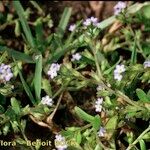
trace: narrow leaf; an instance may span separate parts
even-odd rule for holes
[[[0,52],[7,51],[8,55],[16,59],[16,60],[20,60],[28,63],[34,63],[34,62],[31,56],[28,55],[24,53],[20,52],[17,51],[6,47],[7,46],[0,46]]]
[[[75,110],[75,112],[78,116],[79,117],[84,120],[91,123],[92,121],[93,123],[94,117],[90,115],[78,107],[76,106],[74,110]]]
[[[143,139],[142,138],[139,142],[140,146],[140,149],[143,150],[147,150],[146,145]]]
[[[137,90],[136,88],[136,93],[138,97],[140,100],[140,101],[145,102],[150,102],[150,99],[149,98],[143,90],[138,88]]]
[[[101,124],[101,120],[99,115],[96,115],[93,120],[92,125],[93,127],[96,131],[99,130]]]
[[[131,64],[135,64],[137,60],[137,56],[136,47],[136,42],[134,42],[134,43],[131,56]]]
[[[33,96],[31,92],[29,87],[25,81],[21,72],[18,66],[18,65],[15,60],[14,61],[16,64],[19,74],[21,81],[25,91],[29,98],[33,105],[34,103],[35,105],[35,101]]]
[[[38,101],[41,99],[41,89],[42,75],[42,55],[40,54],[41,55],[37,55],[36,58],[36,62],[35,73],[33,81],[34,79],[34,86],[36,98]]]
[[[20,2],[21,1],[13,1],[13,3],[15,10],[16,10],[20,20],[24,33],[28,42],[32,48],[36,46],[35,45],[34,40],[29,27],[26,19],[25,18],[24,14],[24,10]]]
[[[73,8],[67,7],[66,7],[62,15],[60,22],[59,22],[57,34],[62,38],[64,34],[69,21],[71,15],[72,9]]]
[[[20,112],[20,106],[17,100],[15,99],[17,98],[12,97],[11,100],[11,104],[12,108],[15,112],[18,116]]]
[[[117,126],[118,118],[118,116],[113,116],[113,117],[109,119],[105,127],[106,129],[110,129],[115,130]]]

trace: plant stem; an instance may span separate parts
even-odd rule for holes
[[[22,135],[26,142],[28,142],[28,140],[23,130],[22,129],[22,128],[20,124],[20,130]],[[31,146],[33,145],[29,145],[29,146],[31,150],[36,150]]]
[[[142,140],[142,138],[150,129],[150,125],[148,128],[144,130],[136,140],[131,144],[130,144],[126,150],[129,150],[133,148],[131,147],[133,147],[138,143],[141,138]]]
[[[99,65],[97,56],[95,52],[94,51],[94,56],[95,60],[94,58],[96,66],[98,73],[99,78],[100,76],[100,79],[104,79],[103,78],[100,67]]]
[[[64,93],[62,93],[59,98],[56,106],[54,110],[50,115],[50,116],[47,117],[48,122],[50,119],[50,122],[53,118],[58,108],[62,98],[63,94]]]

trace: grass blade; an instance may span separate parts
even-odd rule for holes
[[[41,18],[37,19],[37,20],[35,24],[35,29],[36,37],[36,41],[37,47],[40,52],[44,52],[44,51],[46,48],[46,41],[44,40],[44,36],[43,29],[44,31],[43,27],[43,24],[41,20]]]
[[[24,14],[24,10],[20,2],[18,1],[13,1],[13,3],[15,10],[16,10],[20,20],[24,33],[28,42],[33,49],[36,45],[35,45],[33,37],[31,31],[29,27],[26,19],[25,18]]]
[[[137,61],[137,55],[136,46],[136,42],[134,42],[134,43],[131,56],[131,64],[135,64]]]
[[[38,55],[36,61],[35,73],[34,77],[33,81],[34,79],[34,83],[35,95],[38,102],[41,98],[41,84],[42,80],[41,82],[42,78],[42,55]]]
[[[64,34],[69,21],[71,15],[72,9],[73,8],[67,7],[66,7],[63,13],[60,21],[58,27],[57,34],[58,34],[60,38],[62,38]]]
[[[14,58],[14,61],[16,64],[20,78],[25,91],[29,98],[33,105],[34,104],[35,106],[35,102],[36,103],[34,98],[31,92],[29,87],[25,81],[21,72],[19,68],[17,63],[16,62]]]
[[[31,56],[28,55],[24,53],[20,52],[17,51],[9,48],[5,46],[0,46],[0,52],[3,52],[7,51],[8,55],[9,55],[17,60],[19,60],[29,63],[35,63]]]

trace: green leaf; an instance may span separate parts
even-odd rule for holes
[[[67,7],[65,8],[60,21],[58,27],[57,33],[61,39],[62,37],[63,39],[63,36],[65,32],[67,26],[71,15],[72,9],[73,8]]]
[[[34,83],[35,95],[37,100],[40,101],[41,97],[41,89],[42,75],[42,55],[40,54],[41,55],[37,55],[36,58],[36,62],[35,73],[34,78],[33,81],[34,79]]]
[[[138,97],[140,100],[140,101],[145,102],[150,102],[150,99],[143,90],[138,88],[137,90],[136,88],[136,93]]]
[[[143,135],[142,139],[147,140],[145,141],[149,140],[150,142],[150,132],[147,132],[147,133]]]
[[[146,145],[143,139],[142,138],[139,142],[140,146],[140,149],[143,150],[147,150]]]
[[[36,39],[36,41],[37,47],[39,51],[44,52],[45,48],[46,50],[45,46],[45,42],[43,32],[43,26],[41,18],[37,19],[37,20],[35,24]]]
[[[33,59],[31,59],[33,58],[28,55],[24,53],[20,52],[17,51],[6,47],[7,46],[0,46],[0,51],[3,51],[1,52],[6,51],[7,51],[8,55],[16,59],[16,60],[20,60],[28,63],[34,63]]]
[[[12,97],[11,100],[11,104],[12,108],[15,112],[18,116],[20,112],[20,106],[17,100],[15,99],[17,98]]]
[[[100,25],[99,23],[98,27],[103,30],[104,29],[113,23],[116,19],[116,17],[114,16],[110,17],[109,18],[104,20],[105,21],[100,22]]]
[[[92,123],[94,119],[94,117],[90,115],[78,107],[76,105],[74,109],[75,111],[75,112],[78,116],[79,117],[84,120],[88,122]]]
[[[107,131],[107,129],[111,130],[115,130],[117,126],[118,120],[118,116],[113,116],[113,117],[109,119],[105,127],[106,129]]]
[[[33,37],[31,33],[30,28],[28,25],[26,18],[25,20],[25,16],[24,13],[25,15],[24,11],[25,12],[20,2],[21,1],[13,1],[13,3],[15,10],[16,10],[20,20],[24,33],[28,42],[32,48],[36,47]]]
[[[42,88],[46,93],[48,95],[51,97],[52,97],[52,93],[51,86],[49,80],[45,79],[43,79],[42,82]]]
[[[97,131],[98,130],[99,130],[101,124],[101,120],[99,115],[96,115],[93,120],[92,123],[93,128]]]
[[[10,123],[6,123],[2,128],[3,134],[5,137],[7,135],[10,129]]]
[[[150,19],[150,5],[146,5],[148,6],[145,6],[141,9],[142,13],[145,18]]]
[[[18,65],[15,60],[14,61],[16,64],[17,69],[19,73],[20,78],[25,91],[29,98],[33,105],[34,104],[36,103],[32,94],[29,87],[25,81],[21,72],[18,66]]]
[[[137,57],[136,46],[136,42],[134,42],[134,43],[131,56],[131,64],[135,64],[137,61]]]
[[[15,33],[16,37],[20,36],[21,32],[20,31],[20,25],[18,20],[16,20],[15,23]]]
[[[82,140],[82,138],[81,131],[76,132],[76,133],[75,137],[76,135],[76,140],[78,144],[80,144]]]

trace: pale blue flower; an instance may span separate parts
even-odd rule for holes
[[[150,61],[148,60],[144,62],[144,68],[146,68],[150,67]]]
[[[42,97],[41,103],[44,105],[52,106],[53,105],[53,101],[52,98],[51,98],[47,95],[44,97]]]
[[[76,29],[76,25],[74,23],[72,26],[71,24],[68,30],[72,32]]]
[[[105,133],[106,133],[106,129],[104,127],[100,127],[99,131],[98,132],[98,136],[100,137],[104,137]]]
[[[1,64],[0,67],[0,79],[5,82],[7,81],[11,81],[10,80],[13,76],[13,74],[11,70],[11,66],[9,65]]]
[[[55,146],[57,149],[58,150],[63,150],[67,149],[67,143],[65,139],[66,138],[61,135],[59,134],[55,136]]]
[[[58,63],[55,63],[51,64],[51,65],[47,73],[50,77],[52,79],[57,76],[57,72],[60,70],[60,65]]]
[[[125,8],[126,8],[126,3],[121,1],[119,1],[114,7],[114,14],[117,15]]]
[[[96,102],[95,103],[95,111],[97,112],[101,112],[102,110],[102,108],[103,98],[98,98]]]
[[[72,55],[71,61],[75,61],[75,60],[79,61],[80,60],[82,56],[81,57],[80,53],[76,53]]]
[[[126,71],[125,66],[123,65],[117,65],[114,71],[114,79],[115,79],[119,81],[121,81],[123,77],[122,74],[122,73]]]

